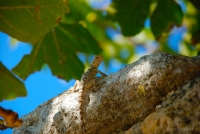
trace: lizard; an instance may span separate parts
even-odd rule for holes
[[[80,115],[80,119],[81,123],[80,124],[80,128],[82,132],[82,133],[86,133],[85,128],[85,126],[84,119],[83,119],[85,111],[84,110],[84,99],[85,93],[87,90],[88,89],[94,84],[94,79],[97,73],[98,73],[105,77],[106,76],[108,76],[99,70],[98,69],[99,66],[103,59],[103,56],[99,55],[97,55],[92,62],[89,69],[83,74],[82,73],[81,81],[77,80],[75,84],[75,89],[78,90],[78,91],[80,95],[78,99],[79,105]]]

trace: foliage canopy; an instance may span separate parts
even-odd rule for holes
[[[78,53],[93,54],[98,54],[102,53],[105,57],[106,64],[112,56],[125,63],[132,59],[135,52],[134,48],[138,43],[131,40],[136,36],[137,36],[144,32],[146,36],[141,44],[150,40],[154,40],[161,45],[155,51],[159,50],[172,53],[178,53],[167,45],[167,39],[173,29],[178,26],[186,27],[189,39],[182,38],[182,43],[187,47],[189,52],[195,50],[194,45],[198,51],[200,38],[200,9],[198,0],[186,0],[182,3],[178,3],[174,0],[124,0],[113,0],[111,4],[104,10],[96,10],[91,7],[86,0],[69,0],[25,0],[0,0],[0,31],[4,32],[20,41],[31,43],[33,47],[32,51],[29,55],[25,55],[18,65],[11,70],[24,80],[32,73],[41,69],[44,64],[48,65],[54,75],[67,80],[74,78],[79,79],[84,70],[84,66],[77,55]],[[118,42],[107,34],[109,29],[111,29],[116,32],[117,31],[123,35],[123,42]],[[3,85],[4,80],[0,79],[0,92],[8,90],[7,86]],[[15,96],[26,95],[22,85],[20,94],[15,94]],[[6,94],[6,97],[0,96],[0,100],[10,98],[15,98]],[[120,53],[123,50],[129,54],[124,58]],[[6,71],[4,72],[0,71],[1,76],[5,76],[11,72]],[[145,24],[148,19],[150,22],[150,27],[146,27]],[[9,85],[11,89],[15,89],[15,86],[11,87],[13,84]],[[186,10],[181,9],[185,4]],[[11,92],[15,93],[19,91],[10,90]],[[22,83],[18,80],[18,84]]]

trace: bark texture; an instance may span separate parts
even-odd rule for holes
[[[153,113],[146,117],[144,121],[138,123],[133,126],[127,131],[126,131],[122,134],[199,134],[200,132],[200,78],[198,75],[196,78],[192,80],[187,82],[184,86],[180,88],[176,91],[169,94],[160,107]]]
[[[155,111],[156,105],[160,104],[163,100],[169,93],[178,89],[188,81],[193,79],[200,74],[200,57],[189,58],[189,57],[178,55],[171,55],[160,52],[155,54],[142,57],[137,61],[127,66],[115,73],[103,78],[97,78],[95,83],[86,91],[84,99],[84,106],[85,114],[83,119],[86,124],[85,127],[87,134],[100,134],[123,133],[123,131],[128,129],[135,124],[139,126],[138,122],[142,122],[150,114]],[[40,106],[34,111],[27,115],[22,117],[23,123],[21,127],[13,130],[15,134],[28,134],[32,133],[37,134],[76,134],[81,133],[80,128],[81,121],[78,117],[80,111],[78,99],[79,93],[73,86],[70,91],[67,91],[60,95],[48,101]],[[148,120],[150,121],[154,116]]]

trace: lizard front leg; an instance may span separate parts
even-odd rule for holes
[[[107,76],[107,75],[99,70],[97,70],[97,73],[101,74],[103,77]]]

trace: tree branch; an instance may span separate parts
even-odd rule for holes
[[[160,52],[152,55],[142,57],[137,61],[127,66],[115,73],[103,78],[96,78],[95,83],[86,93],[84,98],[86,115],[84,117],[84,121],[86,124],[85,129],[88,134],[99,133],[107,134],[114,133],[118,133],[129,128],[140,121],[141,121],[151,113],[155,111],[155,107],[163,101],[163,99],[167,94],[181,86],[189,80],[200,74],[200,57],[189,58],[189,57],[178,55],[171,55]],[[22,117],[23,123],[21,127],[14,130],[14,134],[29,133],[41,133],[45,134],[58,133],[62,134],[65,133],[79,133],[80,120],[77,118],[79,114],[79,106],[78,99],[79,93],[72,87],[70,91],[67,91],[41,105],[37,109],[26,116]]]

